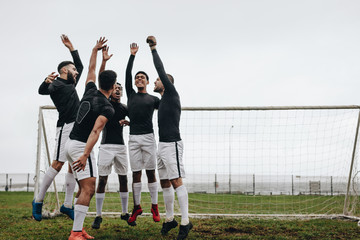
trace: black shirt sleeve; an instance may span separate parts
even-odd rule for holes
[[[163,86],[164,84],[165,91],[174,91],[175,89],[174,85],[170,82],[166,73],[162,62],[158,54],[156,49],[153,49],[152,51],[153,61],[158,74],[160,79],[161,79]]]
[[[38,90],[38,93],[41,95],[49,95],[50,93],[49,89],[48,88],[50,84],[45,82],[46,81],[43,81]]]
[[[83,69],[83,65],[81,61],[80,57],[77,50],[73,50],[75,51],[71,51],[71,53],[73,60],[75,66],[79,74],[77,75],[76,80],[75,86],[77,85],[82,73]]]
[[[133,88],[132,87],[132,73],[133,64],[135,57],[135,56],[131,54],[129,58],[129,59],[126,70],[126,77],[125,86],[128,99],[130,95],[134,92],[135,92]]]

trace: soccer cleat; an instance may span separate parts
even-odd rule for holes
[[[152,204],[151,212],[152,212],[154,222],[158,222],[160,221],[160,217],[158,209],[158,204]]]
[[[164,222],[162,227],[161,232],[162,235],[166,235],[171,229],[176,228],[178,224],[176,220],[174,218],[173,221],[169,222]]]
[[[33,219],[35,219],[37,221],[41,221],[42,219],[42,210],[43,202],[37,203],[35,202],[35,198],[32,202],[32,215]]]
[[[92,228],[95,229],[99,229],[100,227],[100,225],[102,221],[102,217],[98,216],[94,219],[94,222],[92,224]]]
[[[184,225],[180,225],[179,233],[177,239],[178,240],[180,240],[185,239],[188,235],[189,231],[191,230],[193,226],[191,222],[188,223],[190,224]]]
[[[130,226],[136,226],[136,222],[135,222],[138,215],[141,215],[143,211],[142,210],[140,205],[136,206],[135,205],[131,215],[128,220],[129,221],[127,221]]]
[[[68,208],[63,205],[62,205],[60,209],[60,212],[67,215],[67,216],[73,220],[74,220],[74,207],[70,208]]]
[[[128,221],[128,220],[130,216],[128,213],[122,213],[120,217],[122,220]]]
[[[82,233],[84,238],[87,239],[94,239],[94,237],[89,235],[85,230],[86,229],[82,228]]]
[[[71,231],[71,233],[68,239],[69,240],[86,240],[86,238],[84,237],[82,232],[77,232]]]

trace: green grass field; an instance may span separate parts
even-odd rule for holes
[[[353,221],[332,219],[292,220],[262,219],[252,219],[244,218],[238,219],[220,218],[212,219],[191,219],[194,225],[188,239],[360,239],[360,227]],[[0,239],[67,239],[72,227],[72,221],[65,216],[61,216],[54,219],[45,219],[39,223],[31,219],[31,202],[33,198],[33,193],[19,192],[0,192]],[[172,230],[168,236],[162,237],[160,233],[161,223],[154,223],[150,216],[142,217],[138,218],[136,227],[131,227],[119,218],[104,218],[101,228],[97,230],[91,229],[92,217],[87,217],[84,226],[90,234],[100,239],[175,239],[179,230]],[[256,206],[258,210],[251,210],[264,213],[265,210],[271,213],[281,211],[286,211],[293,208],[285,209],[283,204],[278,207],[271,207],[276,204],[269,203],[267,198],[272,196],[255,196],[233,195],[223,196],[211,195],[212,199],[221,202],[225,196],[232,198],[231,204],[236,204],[240,206],[238,213],[252,213],[248,210]],[[190,194],[191,210],[201,212],[209,204],[205,202],[206,194]],[[307,209],[292,199],[289,203],[289,199],[280,196],[276,198],[272,197],[272,201],[279,201],[293,205],[298,205],[302,212]],[[211,208],[218,213],[226,213],[231,212],[231,206],[225,205],[221,205]],[[316,199],[309,198],[303,204],[308,207],[310,201],[322,199],[319,195]],[[336,197],[340,210],[343,203],[343,197]],[[160,211],[163,211],[162,202],[162,196],[159,196]],[[95,211],[93,198],[89,211]],[[115,192],[114,196],[105,200],[116,201]],[[145,203],[148,197],[145,193],[142,197]],[[325,202],[330,202],[334,200],[330,197]],[[145,211],[149,206],[143,205]],[[321,213],[321,203],[320,206],[318,212]],[[332,209],[338,209],[334,205]],[[130,202],[129,207],[133,207]]]

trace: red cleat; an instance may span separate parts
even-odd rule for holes
[[[86,240],[86,238],[84,238],[83,233],[84,232],[77,232],[71,231],[71,235],[69,236],[68,240]]]
[[[94,239],[94,237],[90,235],[86,232],[84,228],[82,230],[83,237],[86,239]]]
[[[154,222],[158,222],[160,221],[160,217],[158,209],[158,204],[152,204],[151,213],[152,211],[153,217]]]
[[[142,210],[140,205],[136,206],[135,205],[131,215],[128,220],[128,224],[132,226],[135,226],[136,224],[136,222],[135,222],[138,215],[141,215],[143,211]]]

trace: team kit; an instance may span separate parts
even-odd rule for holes
[[[103,36],[97,41],[91,53],[88,71],[85,82],[85,91],[81,100],[76,90],[84,68],[78,52],[74,47],[67,35],[61,35],[62,44],[70,51],[73,61],[64,61],[59,64],[56,72],[50,73],[39,87],[39,95],[49,95],[58,112],[55,152],[51,166],[46,171],[37,195],[32,202],[32,217],[37,221],[42,221],[42,209],[46,193],[53,180],[67,161],[69,166],[65,178],[65,199],[59,211],[73,220],[73,225],[68,240],[95,239],[85,231],[84,222],[93,195],[96,199],[96,216],[91,226],[94,229],[100,229],[102,221],[102,211],[108,177],[113,168],[118,177],[120,187],[121,213],[120,219],[126,221],[129,226],[136,226],[136,218],[143,213],[141,202],[142,185],[141,181],[142,171],[145,170],[148,182],[147,184],[151,199],[151,213],[154,222],[161,222],[158,206],[158,184],[162,187],[166,215],[159,234],[166,235],[169,231],[178,227],[178,239],[185,239],[193,227],[188,215],[188,192],[182,180],[185,176],[183,160],[183,143],[181,139],[179,127],[181,108],[180,98],[174,84],[174,77],[166,72],[156,48],[157,44],[156,38],[152,36],[147,37],[146,41],[150,49],[158,76],[154,83],[154,92],[160,94],[160,99],[148,93],[149,78],[146,72],[138,71],[133,78],[132,72],[133,64],[139,48],[136,43],[130,44],[130,55],[126,69],[125,80],[125,89],[127,96],[127,104],[122,103],[123,86],[117,80],[116,71],[106,69],[106,62],[112,58],[107,41]],[[132,174],[133,209],[130,214],[128,210],[129,195],[127,174],[130,167]],[[158,115],[159,143],[155,141],[152,119],[155,108]],[[174,217],[175,191],[177,196],[181,214],[181,223],[177,222]],[[96,162],[93,149],[102,132],[98,158]],[[129,127],[130,136],[127,147],[124,141],[123,130],[125,126]],[[102,59],[98,76],[96,76],[96,66],[97,54],[101,51]],[[74,195],[76,184],[78,185],[78,192]],[[156,179],[156,169],[160,180]]]

